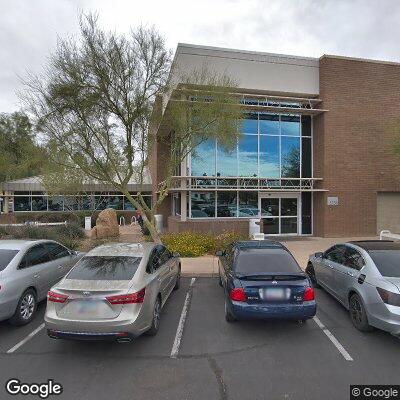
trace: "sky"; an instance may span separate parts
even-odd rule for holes
[[[77,34],[79,13],[98,12],[100,26],[123,34],[138,25],[155,26],[165,37],[167,46],[175,51],[178,42],[305,56],[318,57],[324,54],[330,54],[395,61],[400,61],[400,0],[203,0],[199,1],[165,0],[0,0],[0,112],[12,112],[21,108],[16,92],[21,89],[21,78],[29,71],[38,73],[55,47],[58,38]]]

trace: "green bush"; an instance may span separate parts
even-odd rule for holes
[[[248,240],[249,236],[232,231],[228,231],[215,236],[210,233],[196,233],[192,232],[174,233],[168,233],[161,236],[162,241],[171,252],[177,252],[184,257],[196,257],[208,254],[213,254],[218,250],[224,250],[228,244],[237,241],[244,240]]]

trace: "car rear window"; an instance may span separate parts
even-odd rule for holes
[[[374,251],[370,251],[369,253],[381,275],[387,277],[400,277],[400,250],[376,250]]]
[[[10,250],[0,249],[0,271],[4,270],[7,266],[17,254],[20,251],[16,250]]]
[[[75,266],[66,277],[66,279],[89,280],[128,280],[132,279],[139,266],[142,257],[116,256],[88,256],[82,258]]]
[[[241,250],[237,257],[235,272],[240,274],[244,274],[248,273],[253,274],[274,274],[272,273],[284,274],[299,273],[301,271],[297,263],[291,254],[284,250],[280,249],[250,249],[248,250]]]

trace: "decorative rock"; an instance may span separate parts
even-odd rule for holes
[[[97,238],[99,239],[119,236],[119,228],[116,211],[113,209],[109,208],[100,212],[96,221],[96,227],[92,228],[90,236],[92,239]]]

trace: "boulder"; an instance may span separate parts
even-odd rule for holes
[[[100,212],[96,221],[96,225],[91,231],[90,237],[94,239],[95,238],[101,239],[106,238],[119,236],[119,228],[116,211],[113,209],[109,208]]]

